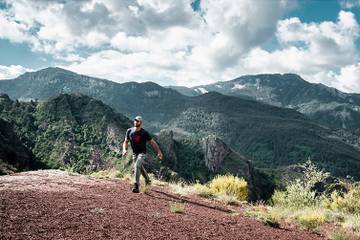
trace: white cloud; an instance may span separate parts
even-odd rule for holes
[[[267,51],[259,47],[252,49],[250,53],[242,60],[242,66],[244,70],[253,73],[266,72],[270,73],[281,72],[293,72],[299,74],[309,81],[314,82],[321,82],[331,86],[338,87],[342,90],[347,91],[356,91],[360,92],[360,88],[356,88],[357,84],[354,84],[355,79],[351,80],[353,88],[349,88],[348,82],[344,80],[346,72],[353,68],[351,66],[359,61],[359,55],[355,43],[359,36],[360,28],[355,18],[354,14],[350,12],[340,11],[337,22],[303,23],[297,18],[292,18],[279,21],[276,35],[278,40],[281,44],[281,48],[273,51]],[[342,72],[337,74],[335,72]]]
[[[111,43],[112,46],[118,49],[125,51],[135,52],[140,51],[146,51],[150,50],[150,42],[148,38],[139,36],[140,37],[134,37],[128,36],[123,32],[119,32],[112,38]]]
[[[355,8],[360,6],[360,0],[340,0],[340,4],[342,8],[346,9],[350,9]]]
[[[85,35],[85,39],[87,46],[94,48],[100,47],[106,44],[110,41],[109,37],[105,34],[97,31],[92,31]]]
[[[151,29],[163,29],[175,26],[190,26],[194,23],[193,18],[196,17],[196,14],[191,7],[191,0],[137,0],[139,10],[137,16]]]
[[[334,77],[336,81],[334,85],[339,89],[344,91],[347,92],[360,93],[360,63],[355,64],[346,66],[341,69],[340,74],[332,76]]]
[[[164,84],[168,81],[172,82],[172,79],[168,77],[177,67],[178,56],[171,56],[166,52],[161,52],[156,55],[145,52],[123,53],[119,51],[109,50],[95,53],[82,62],[72,64],[69,66],[63,66],[63,67],[76,72],[113,80],[119,82],[136,81],[140,82],[149,81],[153,81],[159,83]],[[167,60],[171,58],[173,59],[171,61]]]
[[[228,0],[219,2],[213,1],[203,1],[203,17],[193,11],[190,6],[191,2],[186,0],[180,1],[138,1],[138,6],[129,7],[135,16],[144,21],[147,30],[142,34],[130,34],[122,30],[112,37],[110,45],[120,51],[103,51],[93,54],[83,62],[69,66],[73,70],[80,70],[83,74],[89,71],[97,76],[107,76],[116,81],[141,81],[150,80],[170,84],[192,85],[203,84],[232,76],[229,72],[235,72],[232,67],[236,65],[239,57],[247,53],[251,48],[268,40],[272,37],[276,29],[277,21],[290,5],[285,1],[273,1],[271,5],[268,0],[260,1],[255,7],[250,0],[236,2]],[[108,73],[101,73],[95,68],[95,64],[106,64],[113,67],[105,68]],[[277,8],[271,8],[276,4]],[[108,8],[115,8],[114,5]],[[184,14],[174,14],[179,12]]]
[[[298,18],[287,19],[279,22],[277,34],[278,39],[284,44],[292,44],[300,41],[308,51],[316,57],[318,61],[324,63],[331,62],[332,64],[336,61],[340,64],[345,64],[353,61],[357,56],[355,42],[359,35],[359,27],[354,14],[350,12],[340,11],[337,22],[306,23],[301,23]]]
[[[210,0],[201,2],[204,12],[204,18],[210,31],[213,33],[213,37],[208,40],[208,44],[204,46],[197,46],[196,52],[214,61],[214,65],[221,69],[235,65],[240,56],[246,53],[252,48],[262,44],[271,38],[276,30],[276,24],[285,12],[291,6],[290,1],[276,1],[262,0],[256,1],[255,5],[253,1]]]
[[[11,20],[11,17],[4,12],[0,12],[0,38],[4,38],[8,39],[12,42],[17,43],[21,43],[27,41],[28,41],[29,37],[24,32],[28,31],[28,27],[24,24],[16,22]]]
[[[26,72],[30,72],[34,70],[26,68],[25,68],[21,66],[17,65],[12,65],[8,66],[0,65],[0,80],[2,80],[11,79],[16,77]]]

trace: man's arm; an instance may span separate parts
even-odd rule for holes
[[[157,155],[161,161],[163,159],[163,155],[157,143],[152,139],[148,142],[152,145],[153,149],[157,152]]]
[[[125,137],[122,147],[123,147],[122,150],[122,155],[125,156],[127,154],[128,142],[127,138]]]

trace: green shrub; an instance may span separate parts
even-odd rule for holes
[[[331,195],[327,198],[325,198],[322,204],[325,208],[333,210],[338,210],[340,207],[343,201],[343,196],[337,191],[335,191],[331,193]]]
[[[248,186],[246,181],[242,178],[235,176],[230,175],[220,176],[221,175],[217,176],[210,182],[209,187],[211,191],[215,194],[224,194],[232,196],[234,196],[240,201],[246,201],[248,198]]]
[[[288,183],[284,191],[275,191],[272,197],[272,201],[275,206],[279,206],[293,208],[298,209],[306,207],[310,207],[315,206],[319,204],[324,200],[325,196],[320,194],[317,195],[313,188],[315,184],[322,181],[329,176],[329,173],[325,173],[317,168],[310,160],[309,160],[299,166],[304,169],[303,177]]]
[[[338,208],[345,211],[349,213],[358,214],[360,214],[360,186],[358,185],[353,188],[347,193],[344,196],[341,202],[340,200]]]
[[[301,226],[308,230],[314,230],[318,228],[321,224],[325,223],[326,218],[325,217],[323,214],[319,214],[318,212],[314,211],[312,212],[306,212],[299,216],[298,217],[297,219]]]
[[[360,214],[360,185],[356,185],[351,188],[349,192],[341,196],[341,194],[337,192],[333,192],[329,198],[323,201],[323,205],[327,208],[334,210],[338,210],[346,213],[355,214]]]
[[[299,179],[297,179],[297,180],[287,186],[285,191],[275,191],[274,196],[273,194],[272,200],[275,205],[293,208],[299,209],[308,206],[313,206],[315,205],[317,201],[315,192],[311,190],[312,189],[308,187]]]

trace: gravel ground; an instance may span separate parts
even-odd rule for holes
[[[249,240],[260,239],[269,240],[276,239],[307,240],[326,239],[322,236],[297,229],[277,229],[263,224],[250,217],[241,216],[241,206],[230,211],[227,207],[219,203],[204,200],[197,197],[181,197],[169,191],[166,187],[152,186],[150,190],[145,193],[134,194],[130,191],[130,182],[114,179],[100,179],[93,177],[69,174],[59,170],[42,170],[38,171],[26,172],[5,176],[0,176],[0,239],[146,239],[234,239]],[[170,206],[176,202],[180,202],[185,205],[184,213],[174,213],[170,211]],[[233,214],[235,209],[240,214]]]

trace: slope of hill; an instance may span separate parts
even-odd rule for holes
[[[120,150],[120,141],[119,136],[124,136],[126,129],[131,126],[129,119],[113,110],[98,100],[93,99],[84,95],[72,95],[64,94],[44,102],[14,102],[5,95],[0,96],[0,117],[10,122],[14,125],[14,130],[19,137],[26,148],[33,153],[35,159],[44,163],[49,167],[57,168],[62,166],[69,165],[73,167],[76,171],[94,170],[103,168],[110,164],[118,159]],[[85,169],[86,165],[90,169]]]
[[[170,87],[185,95],[192,96],[197,96],[206,92],[215,91],[227,95],[253,99],[262,102],[281,107],[291,108],[307,115],[313,119],[322,123],[341,128],[356,130],[360,130],[360,94],[350,94],[342,92],[334,88],[328,87],[322,84],[309,83],[296,74],[262,74],[258,75],[249,75],[240,77],[230,81],[223,81],[212,84],[197,86],[192,88],[180,87]]]
[[[25,172],[19,174],[0,177],[0,199],[1,205],[0,224],[1,228],[0,239],[259,239],[274,240],[291,239],[314,240],[326,239],[324,236],[294,228],[274,228],[257,221],[253,218],[243,216],[243,206],[229,208],[220,203],[206,201],[193,196],[185,197],[172,193],[165,187],[154,186],[145,193],[135,194],[131,193],[129,183],[122,180],[111,179],[104,180],[82,175],[73,176],[59,170],[49,170],[45,171]],[[175,203],[185,205],[183,214],[171,213],[171,206]]]

